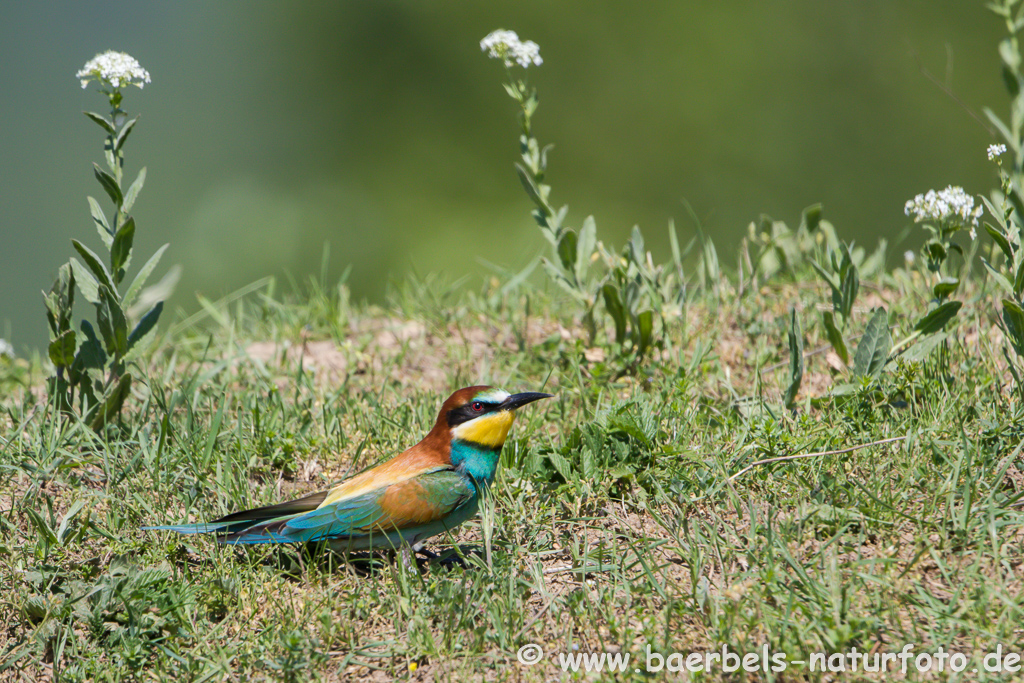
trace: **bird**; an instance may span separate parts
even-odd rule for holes
[[[212,533],[221,544],[274,544],[324,542],[335,552],[346,554],[353,551],[382,549],[403,550],[403,560],[408,566],[413,551],[435,556],[422,548],[428,538],[453,529],[476,514],[480,500],[494,480],[500,453],[512,426],[516,410],[539,399],[552,398],[552,394],[533,392],[510,394],[501,388],[479,385],[457,390],[443,403],[434,426],[420,442],[397,455],[327,490],[286,502],[233,513],[209,522],[148,527],[144,530],[162,530],[186,534]]]

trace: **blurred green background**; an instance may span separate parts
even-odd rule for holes
[[[728,263],[749,222],[764,212],[795,225],[802,207],[820,201],[842,237],[870,246],[885,235],[893,258],[920,243],[917,230],[897,244],[909,222],[901,211],[905,200],[926,189],[961,183],[970,193],[985,193],[997,182],[984,148],[997,140],[972,115],[989,105],[1002,115],[1007,106],[995,52],[1004,27],[978,0],[882,0],[759,2],[540,2],[408,2],[107,2],[1,3],[0,56],[7,73],[1,99],[0,337],[11,338],[20,354],[47,341],[41,295],[71,253],[71,236],[101,248],[84,197],[100,195],[90,164],[102,160],[102,132],[79,112],[106,107],[94,85],[83,91],[73,75],[93,55],[108,48],[129,52],[152,74],[152,85],[127,91],[125,110],[143,115],[126,149],[128,177],[146,164],[149,178],[134,211],[138,224],[136,268],[163,242],[172,243],[155,278],[176,262],[184,269],[171,309],[196,310],[196,291],[213,298],[267,275],[318,273],[325,241],[330,243],[331,278],[351,263],[353,296],[380,301],[387,282],[410,273],[474,274],[467,286],[478,287],[487,261],[519,269],[546,248],[512,168],[518,152],[515,108],[502,89],[503,69],[479,51],[480,38],[500,26],[539,43],[545,64],[527,73],[542,98],[535,129],[542,143],[555,143],[549,174],[555,204],[569,203],[570,226],[592,213],[604,242],[619,246],[638,223],[659,260],[667,260],[666,221],[674,216],[684,243],[695,230],[680,200],[690,201]],[[950,86],[959,102],[923,76],[922,67]]]

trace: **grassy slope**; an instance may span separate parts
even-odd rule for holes
[[[646,364],[642,378],[615,378],[608,349],[586,351],[572,320],[541,294],[458,293],[435,282],[409,284],[384,311],[348,306],[346,297],[314,287],[302,301],[285,303],[257,293],[170,333],[148,371],[148,388],[132,398],[121,430],[100,441],[76,426],[61,427],[22,389],[0,400],[0,542],[0,680],[119,680],[123,679],[236,680],[440,679],[541,680],[565,677],[551,659],[557,651],[622,650],[642,659],[647,644],[664,653],[721,647],[753,652],[763,643],[795,660],[817,651],[955,648],[974,655],[1001,643],[1021,650],[1023,513],[1014,498],[1024,491],[1021,433],[986,295],[972,289],[945,357],[940,349],[920,365],[901,365],[848,400],[803,406],[795,413],[735,410],[735,399],[754,396],[778,404],[785,372],[788,306],[798,307],[809,353],[825,344],[815,308],[828,294],[811,280],[695,301],[671,325],[662,359]],[[435,538],[434,550],[461,544],[468,567],[425,566],[416,576],[402,571],[385,555],[346,564],[297,548],[221,548],[206,539],[137,531],[138,526],[207,518],[319,489],[410,445],[430,427],[440,402],[453,389],[482,380],[517,390],[549,390],[558,398],[525,409],[502,456],[490,544],[479,520],[465,525],[456,538]],[[858,304],[885,303],[903,331],[926,306],[920,296],[891,280],[885,293],[866,285]],[[835,381],[834,357],[810,355],[802,397],[822,396]],[[732,480],[730,476],[757,459],[844,448],[901,435],[909,439],[839,454],[761,465]],[[532,669],[516,664],[515,651],[528,641],[542,644],[550,657]],[[791,666],[787,681],[821,678]],[[870,314],[860,309],[854,324],[861,330]]]

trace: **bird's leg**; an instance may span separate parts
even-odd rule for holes
[[[419,548],[414,551],[422,555],[430,560],[435,560],[439,558],[439,555],[425,548]]]

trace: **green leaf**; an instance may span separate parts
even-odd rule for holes
[[[71,239],[72,243],[74,247],[79,253],[95,277],[96,281],[101,285],[108,287],[113,292],[117,292],[109,273],[103,265],[98,256],[87,247],[75,239]]]
[[[948,339],[948,335],[942,332],[925,337],[922,341],[915,344],[902,354],[902,358],[911,362],[921,362],[926,358],[944,341]]]
[[[593,216],[588,216],[584,221],[578,236],[575,269],[576,279],[578,283],[582,283],[586,272],[590,264],[595,247],[596,241],[596,225]]]
[[[635,474],[635,470],[633,466],[625,463],[619,463],[611,468],[608,472],[609,478],[615,481],[629,478]]]
[[[113,240],[112,230],[102,209],[97,201],[91,197],[86,197],[90,207],[90,212],[93,218],[101,238],[108,249],[110,248]]]
[[[602,292],[604,299],[606,309],[612,318],[615,325],[616,333],[616,341],[620,343],[624,341],[626,329],[626,313],[619,295],[618,291],[613,284],[609,283],[602,286]]]
[[[50,327],[52,337],[56,337],[64,331],[71,328],[70,323],[74,301],[75,275],[70,262],[59,267],[58,275],[50,289],[44,296],[44,301],[47,311],[47,321]]]
[[[155,268],[169,244],[163,244],[144,265],[127,289],[123,298],[123,302],[126,307],[131,305],[149,276]]]
[[[996,222],[998,228],[1001,228],[1004,235],[1008,232],[1006,222],[1002,211],[996,208],[994,204],[987,198],[983,196],[979,196],[982,202],[988,210],[990,215]]]
[[[101,185],[118,208],[122,206],[124,199],[120,188],[115,178],[94,163],[94,174]]]
[[[1006,325],[1011,342],[1018,355],[1024,356],[1024,309],[1010,300],[1003,299],[1003,320]]]
[[[87,369],[100,369],[104,367],[107,357],[99,340],[97,339],[96,334],[91,324],[84,319],[81,323],[81,329],[86,339],[79,348],[78,352],[75,358],[75,365],[79,371]]]
[[[1002,317],[1013,347],[1019,356],[1024,356],[1024,309],[1017,303],[1009,299],[1002,299],[1003,310]]]
[[[1024,290],[1024,258],[1018,265],[1016,275],[1014,281],[1014,296],[1019,300]]]
[[[935,240],[925,243],[925,250],[932,261],[942,263],[947,257],[947,252],[944,246],[939,242]]]
[[[119,229],[113,240],[110,256],[113,275],[116,284],[119,284],[124,275],[124,271],[130,264],[135,228],[135,219],[129,216]]]
[[[677,271],[678,276],[682,279],[683,271],[682,266],[681,253],[675,227],[674,220],[670,219],[668,227],[669,237],[673,261]]]
[[[129,187],[125,195],[123,204],[120,209],[124,212],[130,212],[145,182],[147,169],[144,166],[140,171],[135,181]]]
[[[108,288],[100,286],[101,303],[97,305],[97,323],[106,346],[107,353],[120,357],[127,351],[127,340],[128,334],[126,317],[115,297]]]
[[[58,540],[56,535],[49,525],[38,512],[30,508],[26,507],[22,510],[30,519],[38,532],[38,534],[45,538],[48,545],[53,546],[58,545]]]
[[[552,231],[556,231],[560,229],[563,224],[568,211],[568,205],[564,205],[554,213],[554,215],[546,219],[548,226]]]
[[[84,297],[89,303],[96,304],[100,301],[98,290],[99,284],[88,268],[72,256],[69,261],[74,273],[78,287]]]
[[[846,251],[841,268],[842,285],[840,295],[841,305],[840,312],[842,313],[844,321],[849,320],[853,305],[859,289],[859,275],[856,267],[853,263],[847,245],[843,245]]]
[[[583,300],[583,294],[564,274],[556,265],[546,258],[542,258],[542,264],[551,279],[568,293],[579,300]]]
[[[581,451],[581,473],[584,480],[595,480],[598,476],[596,458],[593,451],[589,448],[584,447]]]
[[[118,152],[122,148],[139,117],[138,116],[126,122],[118,133],[114,142],[114,150]]]
[[[1013,263],[1013,251],[1009,242],[1005,235],[998,229],[987,222],[984,223],[984,228],[1000,248],[1004,254],[1008,263]]]
[[[1013,180],[1011,190],[1007,198],[1011,210],[1016,212],[1018,218],[1024,215],[1024,199],[1021,195],[1022,190],[1018,181]],[[1020,153],[1020,145],[1014,143],[1009,146],[1015,156]],[[1008,219],[1004,218],[997,214],[992,215],[999,224],[1005,223]],[[1020,247],[1020,238],[1019,233],[1014,241],[1019,249]],[[1016,227],[1015,222],[1011,222]]]
[[[808,232],[814,232],[821,221],[823,213],[823,205],[819,203],[805,208],[802,213],[801,224]]]
[[[562,267],[570,276],[575,277],[575,261],[577,253],[577,245],[578,239],[575,230],[570,229],[566,229],[561,236],[557,247],[557,251]]]
[[[550,461],[559,475],[561,475],[565,481],[570,482],[574,480],[572,473],[572,468],[567,459],[559,453],[555,452],[547,453],[549,461]]]
[[[645,257],[644,240],[638,225],[634,225],[629,243],[629,248],[631,261],[642,269],[646,261]]]
[[[48,348],[48,354],[51,361],[56,367],[66,367],[71,365],[74,361],[76,346],[76,335],[74,330],[69,329],[64,331],[51,341]]]
[[[843,336],[835,324],[833,312],[827,311],[823,313],[823,322],[825,327],[827,338],[835,351],[845,365],[849,366],[849,354]]]
[[[623,304],[626,310],[630,315],[635,316],[641,299],[641,292],[639,283],[635,280],[630,280],[626,285],[622,293],[623,299]]]
[[[1009,295],[1014,295],[1014,287],[1007,278],[996,269],[985,259],[981,258],[983,264],[1000,287]]]
[[[887,313],[884,307],[879,307],[874,313],[858,345],[854,360],[854,369],[853,373],[854,377],[865,376],[876,378],[880,375],[886,363],[892,344],[888,323]]]
[[[702,240],[703,253],[701,263],[704,267],[707,278],[712,282],[712,288],[717,289],[720,278],[719,263],[716,249],[713,242],[709,237],[705,237],[702,230],[700,233]]]
[[[49,327],[50,327],[51,337],[55,337],[61,333],[59,322],[59,317],[61,313],[61,308],[58,302],[58,294],[54,292],[52,287],[50,292],[42,292],[46,309],[46,316]]]
[[[66,538],[70,524],[82,509],[85,505],[85,500],[80,498],[72,504],[69,510],[65,513],[56,533],[58,541],[63,544]]]
[[[122,355],[127,351],[128,327],[128,322],[124,312],[114,293],[106,289],[102,289],[101,294],[104,300],[105,308],[109,311],[110,319],[114,334],[115,350],[118,355]]]
[[[87,117],[102,127],[106,132],[112,136],[115,135],[115,129],[113,124],[103,116],[97,113],[91,112],[83,112]]]
[[[536,206],[544,211],[544,217],[547,218],[546,202],[542,197],[540,190],[530,173],[520,164],[516,162],[515,166],[518,176],[524,189]]]
[[[834,309],[836,300],[841,300],[842,294],[838,281],[815,261],[811,260],[810,262],[813,268],[817,271],[820,276],[830,287],[832,291]]]
[[[962,306],[962,302],[958,301],[947,301],[930,312],[921,319],[913,328],[915,331],[919,331],[923,334],[932,334],[941,331],[950,320],[955,317]]]
[[[789,378],[790,382],[785,394],[785,404],[788,409],[793,407],[801,385],[804,372],[803,345],[802,333],[795,308],[791,312],[790,327],[787,334],[790,354]]]
[[[654,315],[652,310],[644,310],[637,315],[636,324],[636,328],[638,335],[638,351],[642,356],[651,345],[653,340],[653,321]]]
[[[1021,65],[1021,57],[1016,45],[1016,41],[1007,38],[1000,41],[998,50],[1001,58],[1006,66],[1012,70],[1016,70]]]
[[[951,277],[947,277],[941,279],[933,288],[933,293],[937,299],[944,299],[956,291],[960,283],[959,279]]]
[[[95,431],[99,431],[119,414],[124,402],[129,394],[132,378],[130,373],[123,374],[111,392],[99,406],[90,424],[91,428]]]
[[[96,320],[98,329],[103,342],[103,346],[107,353],[114,354],[116,341],[115,342],[114,332],[111,320],[111,314],[107,309],[105,297],[101,296],[101,300],[96,306]],[[101,287],[102,290],[106,289]]]
[[[163,301],[156,304],[151,310],[144,315],[128,337],[127,342],[127,349],[131,349],[138,341],[154,328],[161,314],[163,307]]]

